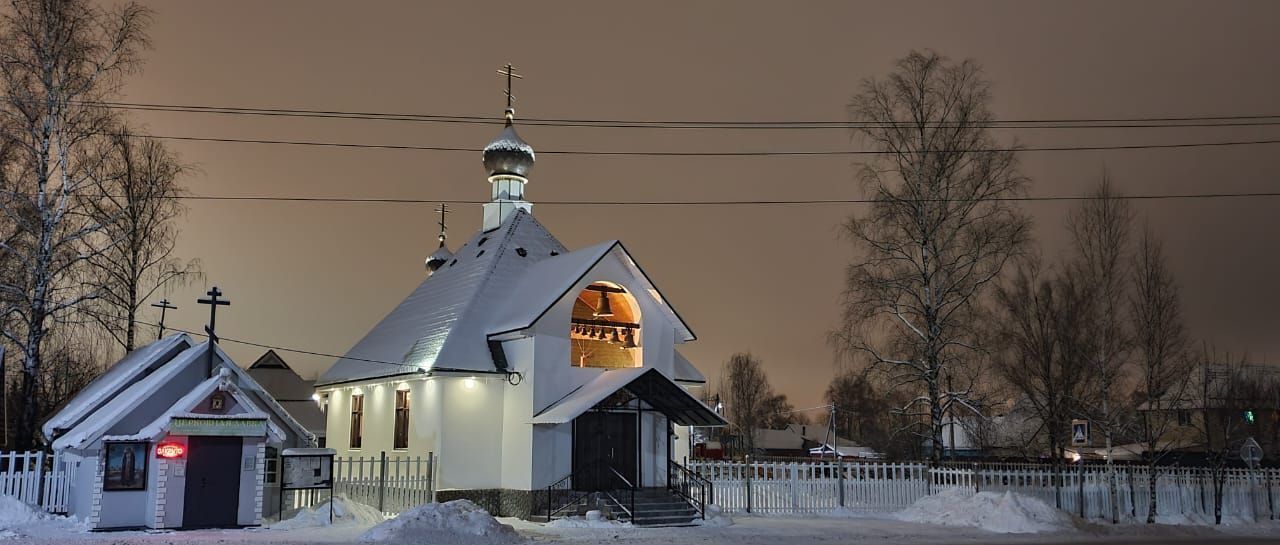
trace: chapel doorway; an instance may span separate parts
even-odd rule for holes
[[[238,527],[243,437],[191,436],[188,440],[186,482],[184,495],[183,518],[182,527],[187,528]]]
[[[629,483],[635,484],[638,463],[637,412],[618,412],[590,411],[579,416],[574,422],[574,488],[581,491],[609,490],[623,488]]]

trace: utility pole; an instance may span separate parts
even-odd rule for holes
[[[207,356],[207,373],[211,378],[213,375],[215,346],[219,340],[215,332],[216,322],[216,311],[218,306],[230,306],[230,301],[220,298],[223,294],[219,288],[215,286],[207,292],[208,298],[198,299],[197,303],[210,305],[210,315],[209,324],[204,328],[209,338],[209,346]]]
[[[153,303],[149,306],[160,308],[161,315],[158,323],[159,329],[157,339],[158,340],[163,338],[165,330],[166,311],[170,309],[176,310],[178,307],[170,303],[167,298],[155,303]]]

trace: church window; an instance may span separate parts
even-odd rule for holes
[[[516,253],[521,257],[523,257],[527,256],[527,251],[524,247],[520,247],[516,249]]]
[[[590,285],[579,293],[574,303],[570,327],[571,363],[574,367],[625,368],[638,367],[642,365],[640,350],[640,314],[634,298],[625,288],[609,282],[597,282]]]
[[[393,449],[407,449],[409,440],[409,407],[410,391],[402,389],[395,392],[394,434]]]
[[[485,254],[485,250],[480,250],[477,254],[476,256],[477,258]]]
[[[352,394],[351,399],[350,432],[350,439],[349,448],[353,449],[357,449],[361,448],[362,440],[362,433],[364,409],[364,394]]]
[[[483,246],[488,239],[488,237],[482,237],[478,242],[477,246]]]

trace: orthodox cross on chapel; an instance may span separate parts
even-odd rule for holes
[[[507,101],[507,106],[505,114],[508,124],[514,117],[514,97],[512,93],[512,88],[513,78],[518,79],[523,79],[523,76],[515,73],[512,63],[508,63],[501,69],[497,70],[497,73],[506,77],[506,83],[505,94]]]
[[[223,294],[219,288],[215,286],[207,292],[208,298],[197,299],[199,304],[203,304],[210,305],[210,317],[208,325],[206,325],[205,330],[208,335],[211,342],[215,344],[219,341],[215,332],[216,322],[216,311],[218,306],[230,306],[230,300],[220,299]]]
[[[209,324],[204,328],[210,340],[207,355],[207,375],[212,376],[214,364],[214,345],[217,344],[218,338],[215,332],[216,322],[216,311],[218,306],[230,306],[230,301],[220,298],[223,294],[219,288],[215,286],[207,292],[208,298],[198,299],[197,303],[210,305],[210,315]]]
[[[166,311],[170,309],[176,310],[178,307],[171,304],[166,298],[156,303],[153,303],[149,306],[160,308],[161,313],[158,325],[159,329],[157,339],[163,338],[165,330],[165,325]]]

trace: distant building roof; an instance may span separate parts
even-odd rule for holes
[[[302,379],[274,350],[268,350],[247,369],[247,373],[251,376],[296,420],[316,436],[324,436],[326,424],[324,413],[314,399],[314,381]]]

